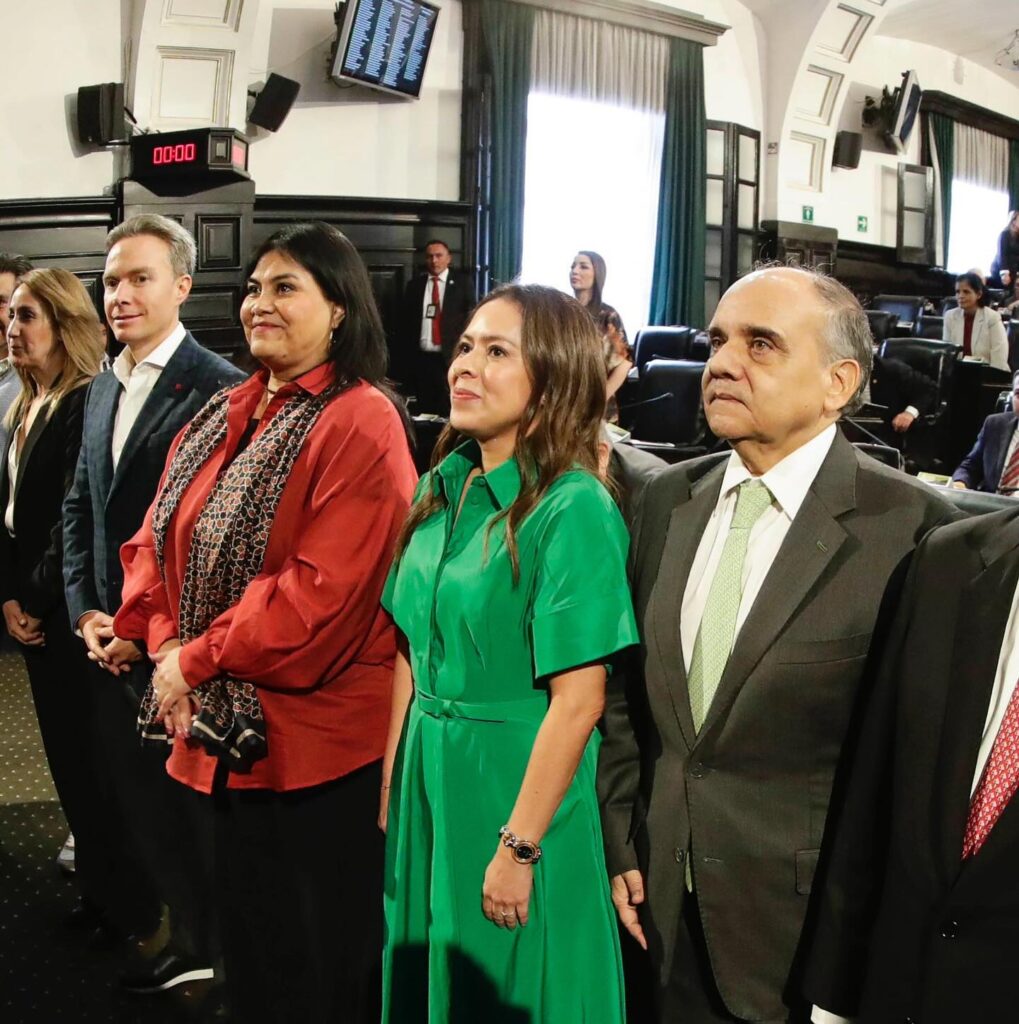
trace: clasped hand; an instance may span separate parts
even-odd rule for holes
[[[45,646],[45,636],[42,630],[42,621],[30,615],[25,611],[17,600],[12,599],[5,602],[2,607],[6,626],[9,634],[16,640],[26,646]]]
[[[190,733],[193,715],[198,703],[193,690],[185,679],[180,668],[180,644],[177,639],[166,643],[152,658],[156,666],[152,682],[158,704],[156,720],[162,722],[168,735],[173,737],[178,731],[186,738]]]
[[[133,642],[121,639],[115,635],[113,626],[114,618],[104,612],[96,611],[83,616],[79,623],[79,627],[86,645],[89,659],[95,662],[101,668],[115,676],[130,671],[132,663],[142,660],[142,653]]]
[[[527,926],[529,903],[533,880],[533,867],[528,864],[520,864],[513,858],[511,850],[500,844],[486,871],[484,879],[482,909],[486,918],[499,927],[514,930],[517,924]]]

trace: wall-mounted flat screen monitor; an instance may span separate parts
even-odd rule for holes
[[[439,11],[438,7],[423,0],[348,0],[343,15],[331,72],[332,79],[339,84],[354,82],[404,97],[418,98]]]
[[[907,142],[914,125],[920,106],[922,91],[915,71],[903,72],[903,83],[896,89],[893,124],[889,137],[900,153],[905,151]]]

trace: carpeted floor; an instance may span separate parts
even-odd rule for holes
[[[48,771],[21,656],[7,648],[0,652],[0,1021],[4,1024],[47,1024],[51,1021],[114,1022],[121,1024],[158,1024],[201,1020],[201,1014],[194,1005],[205,993],[182,988],[156,997],[121,996],[113,987],[126,958],[124,951],[97,951],[86,947],[84,937],[68,930],[62,921],[76,903],[75,883],[56,867],[55,860],[68,831]]]

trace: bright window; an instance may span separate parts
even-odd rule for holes
[[[604,257],[608,271],[602,300],[618,309],[632,343],[636,331],[648,321],[654,255],[665,114],[617,107],[591,101],[531,92],[528,104],[522,280],[556,286],[569,293],[569,267],[577,250],[594,250]]]
[[[991,263],[995,256],[998,237],[1007,223],[1009,210],[1009,197],[1007,192],[994,190],[968,181],[954,180],[952,184],[951,216],[947,270],[955,275],[977,268],[984,277],[989,273]]]

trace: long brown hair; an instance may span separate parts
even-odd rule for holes
[[[597,476],[600,433],[605,409],[605,371],[601,339],[590,315],[575,299],[546,286],[509,284],[492,291],[477,308],[499,298],[515,303],[522,315],[521,354],[532,387],[530,398],[520,421],[513,455],[520,473],[521,489],[514,501],[493,519],[488,532],[504,520],[506,545],[511,561],[515,584],[520,579],[516,531],[559,476],[578,466]],[[417,526],[447,504],[444,495],[428,488],[411,510],[397,543],[397,555],[401,556]],[[431,471],[467,437],[448,423],[438,438],[431,460]]]
[[[41,304],[65,353],[64,366],[59,378],[50,392],[44,415],[48,418],[66,395],[87,383],[100,372],[105,351],[105,338],[96,310],[83,284],[72,272],[59,268],[32,269],[19,280],[18,287],[27,289]],[[36,395],[37,385],[29,372],[18,369],[23,388],[5,416],[6,426],[12,427],[19,422]]]

